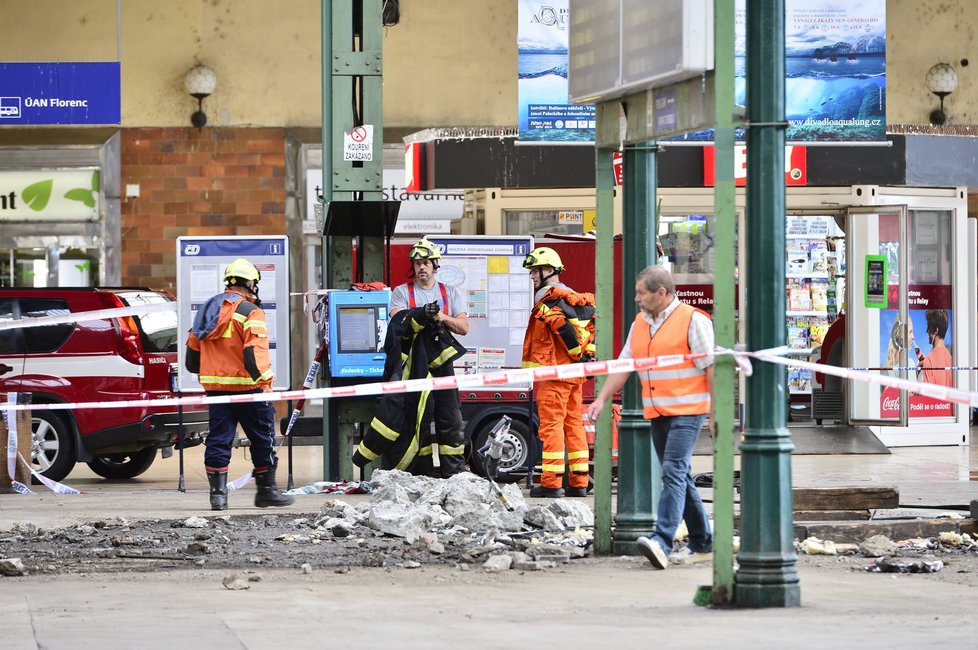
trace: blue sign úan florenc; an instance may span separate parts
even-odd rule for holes
[[[120,62],[71,62],[49,63],[28,62],[0,63],[0,126],[53,124],[82,125],[121,124]]]

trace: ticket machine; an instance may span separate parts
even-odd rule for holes
[[[374,291],[332,291],[327,296],[329,373],[331,378],[377,378],[382,377],[386,358],[384,347],[389,317],[390,289]]]

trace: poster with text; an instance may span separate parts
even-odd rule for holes
[[[909,310],[910,324],[909,333],[904,333],[897,323],[898,310],[890,309],[880,311],[880,351],[881,367],[890,369],[882,372],[896,377],[900,376],[899,352],[905,346],[908,350],[907,378],[948,387],[955,387],[955,376],[953,356],[952,310],[943,308]],[[954,407],[952,403],[917,394],[911,394],[909,404],[909,418],[954,416]],[[899,418],[899,390],[889,386],[881,394],[880,417],[885,418]]]
[[[594,141],[595,111],[594,105],[578,105],[570,103],[568,97],[568,52],[569,0],[519,0],[518,55],[518,77],[519,141],[524,142],[548,142],[589,143]]]
[[[785,116],[787,120],[786,140],[790,142],[855,141],[884,141],[886,134],[886,113],[885,0],[867,0],[859,3],[846,0],[785,0]],[[735,99],[740,106],[747,103],[746,19],[746,0],[736,0]],[[713,129],[669,139],[713,141]],[[737,129],[738,140],[744,140],[744,129]]]

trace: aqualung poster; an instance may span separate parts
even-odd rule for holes
[[[569,0],[519,0],[518,53],[518,72],[519,138],[521,142],[552,142],[587,143],[594,141],[595,109],[594,105],[577,105],[569,102],[568,87]]]
[[[792,141],[860,141],[885,139],[885,0],[866,0],[859,2],[832,0],[785,0],[786,60],[785,111],[789,126],[785,137]],[[738,53],[738,67],[743,66],[746,60],[745,53]],[[743,77],[743,70],[738,70],[738,79]]]
[[[785,115],[788,122],[785,139],[790,142],[885,141],[886,127],[885,0],[785,0]],[[746,1],[737,0],[735,34],[735,99],[737,104],[746,106],[747,88],[746,59]],[[671,139],[713,141],[713,129]],[[738,139],[744,139],[744,130],[738,130]]]

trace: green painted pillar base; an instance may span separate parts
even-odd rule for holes
[[[747,429],[741,449],[742,489],[741,494],[741,551],[737,556],[739,567],[735,577],[735,601],[738,607],[789,607],[800,606],[800,579],[796,568],[797,558],[793,545],[794,535],[792,511],[791,470],[791,453],[794,448],[786,426],[764,429]]]
[[[619,471],[617,512],[611,552],[617,555],[638,555],[635,543],[638,537],[651,535],[656,521],[656,509],[659,495],[661,475],[652,443],[649,423],[645,421],[640,410],[622,409],[619,425]]]
[[[736,575],[735,600],[737,606],[746,608],[783,607],[796,607],[801,605],[799,576],[793,567],[797,559],[792,552],[790,559],[783,554],[772,553],[742,554],[737,555],[740,565]]]

